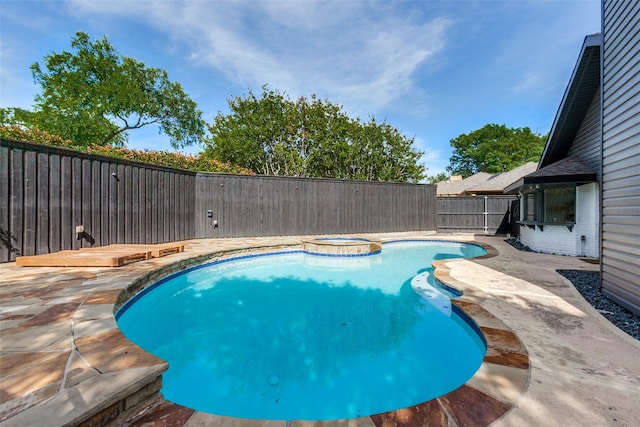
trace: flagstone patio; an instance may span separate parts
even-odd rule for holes
[[[480,369],[467,383],[452,393],[414,407],[358,419],[325,422],[244,420],[202,413],[165,401],[160,393],[162,375],[168,364],[138,348],[121,334],[114,320],[114,308],[124,303],[134,292],[172,272],[232,252],[257,251],[275,247],[299,246],[307,236],[201,240],[185,241],[185,252],[113,268],[16,267],[15,263],[0,264],[0,426],[23,426],[27,425],[222,426],[320,425],[361,426],[431,425],[435,426],[534,425],[636,425],[640,412],[640,343],[617,329],[592,308],[555,269],[598,269],[597,265],[586,263],[576,258],[519,252],[498,237],[442,236],[427,233],[397,233],[360,236],[379,240],[417,238],[471,241],[490,246],[488,256],[470,260],[436,261],[438,279],[465,292],[456,303],[475,320],[487,340],[488,352]]]

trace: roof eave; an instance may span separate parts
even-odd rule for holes
[[[590,100],[595,92],[593,86],[583,84],[583,76],[589,72],[600,72],[600,52],[602,44],[602,35],[598,33],[586,36],[579,56],[557,112],[538,166],[539,169],[558,160],[557,155],[558,150],[563,151],[563,147],[557,147],[563,144],[570,144],[571,142],[562,137],[567,125],[567,117],[569,112],[575,107],[574,102],[577,94],[592,92],[587,94]],[[598,58],[592,58],[592,53],[596,53],[597,50]],[[580,106],[586,111],[588,106]]]
[[[504,194],[515,194],[531,186],[540,185],[545,186],[559,184],[585,184],[593,182],[597,182],[597,173],[585,173],[587,174],[582,174],[551,176],[543,176],[525,177],[521,179],[504,189]]]
[[[524,178],[522,178],[508,186],[503,190],[503,194],[515,194],[520,191],[524,186]]]

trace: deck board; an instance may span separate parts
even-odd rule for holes
[[[16,257],[16,266],[22,266],[71,267],[117,267],[151,258],[151,251],[137,250],[98,250],[97,248],[88,250],[67,250],[49,254]]]

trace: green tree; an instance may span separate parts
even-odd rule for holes
[[[158,125],[161,131],[169,136],[172,146],[178,148],[197,142],[204,132],[204,122],[195,102],[186,95],[179,83],[171,82],[165,69],[149,68],[135,59],[119,55],[105,37],[93,43],[85,32],[77,32],[71,41],[72,52],[53,53],[44,57],[44,64],[34,63],[31,68],[35,82],[41,86],[42,92],[36,95],[33,112],[14,110],[15,123],[39,129],[73,141],[81,147],[92,144],[122,146],[127,142],[127,131],[153,124]]]
[[[385,123],[379,124],[373,118],[369,122],[358,125],[350,149],[349,158],[352,171],[352,179],[373,181],[372,180],[399,182],[416,182],[424,178],[425,167],[417,163],[422,153],[412,149],[414,140],[405,137],[395,128]]]
[[[32,114],[30,111],[19,108],[11,107],[4,108],[0,108],[0,124],[8,126],[12,125],[16,125],[23,126],[30,120]]]
[[[522,128],[508,128],[504,125],[488,124],[468,134],[462,134],[450,141],[454,150],[450,160],[450,164],[446,169],[452,174],[458,174],[466,177],[479,172],[496,173],[504,172],[531,161],[539,161],[546,142],[546,136],[534,134],[528,127]]]
[[[279,92],[264,86],[259,97],[250,91],[246,97],[236,97],[228,100],[230,114],[219,113],[209,126],[210,136],[204,140],[205,154],[220,161],[233,163],[251,169],[258,174],[404,182],[416,182],[424,177],[425,167],[417,163],[422,153],[413,149],[413,141],[388,124],[378,124],[373,119],[366,123],[348,117],[341,107],[313,95],[309,98],[302,97],[294,101]]]
[[[448,180],[449,179],[449,175],[445,172],[441,172],[436,175],[432,176],[427,176],[426,180],[431,184],[435,184],[439,182]]]

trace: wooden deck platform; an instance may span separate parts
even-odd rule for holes
[[[169,244],[143,245],[137,245],[121,244],[90,248],[84,248],[77,250],[66,250],[54,253],[29,256],[16,257],[16,265],[20,266],[67,267],[117,267],[144,260],[166,256],[184,251],[184,245],[180,244],[171,243]]]
[[[117,244],[105,246],[103,248],[123,249],[132,250],[139,250],[150,251],[153,258],[157,258],[177,253],[184,252],[184,245],[177,243],[167,243],[165,244],[144,245],[140,244]]]

